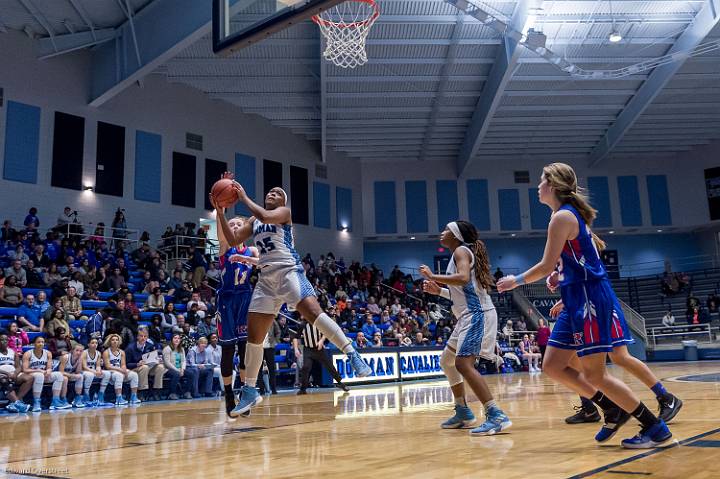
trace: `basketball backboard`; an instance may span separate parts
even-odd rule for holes
[[[247,46],[258,42],[277,32],[303,21],[307,20],[326,9],[341,3],[345,0],[213,0],[213,51],[220,55],[228,55]]]

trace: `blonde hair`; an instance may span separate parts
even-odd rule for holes
[[[110,347],[111,340],[115,337],[117,337],[119,341],[118,348],[122,345],[122,337],[118,334],[113,333],[108,335],[103,344],[103,348],[106,349]]]
[[[572,167],[564,163],[557,162],[545,166],[543,169],[543,174],[548,184],[552,187],[557,198],[563,204],[569,204],[576,209],[587,225],[591,227],[593,222],[597,216],[597,210],[593,208],[586,193],[584,188],[579,187],[576,174]],[[599,252],[604,250],[606,246],[605,242],[592,232],[592,238]]]

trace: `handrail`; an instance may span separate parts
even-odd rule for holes
[[[663,269],[666,262],[671,263],[679,271],[690,268],[699,269],[716,268],[720,266],[720,258],[715,255],[695,255],[691,256],[669,258],[644,262],[619,264],[619,269],[621,276],[628,277],[636,277],[661,275],[663,273],[657,272],[645,273],[644,275],[639,272],[650,270],[657,271],[658,268]]]
[[[626,322],[632,331],[634,335],[639,336],[647,345],[647,333],[645,324],[646,322],[644,317],[634,309],[618,298],[619,301],[623,310]]]
[[[710,323],[704,323],[706,324],[671,326],[654,327],[647,329],[650,333],[649,335],[652,339],[653,348],[657,346],[657,339],[659,338],[671,336],[699,335],[707,334],[709,342],[713,342],[712,333],[714,329]],[[657,333],[662,330],[677,330],[677,332],[663,333]]]
[[[124,231],[131,234],[139,235],[140,231],[139,229],[125,228],[121,228],[113,227],[109,225],[104,225],[100,226],[96,223],[89,222],[87,223],[72,222],[70,223],[60,224],[50,227],[48,231],[53,230],[62,232],[67,235],[71,233],[72,227],[87,227],[87,231],[93,231],[99,227],[103,228],[104,230],[119,231]],[[118,239],[128,239],[127,238],[115,238]]]
[[[180,259],[180,252],[187,249],[191,246],[199,247],[201,243],[204,243],[204,247],[206,251],[209,250],[211,257],[215,258],[219,251],[219,245],[213,240],[207,237],[176,235],[158,239],[157,242],[157,250],[165,252],[170,260]],[[174,255],[169,254],[174,252]]]

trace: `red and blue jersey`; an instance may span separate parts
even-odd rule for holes
[[[573,206],[567,204],[562,206],[559,210],[567,210],[574,214],[578,222],[579,232],[576,238],[572,240],[567,240],[561,254],[559,268],[559,279],[561,287],[582,282],[599,280],[607,278],[607,273],[592,238],[591,230],[582,217]]]
[[[221,271],[221,284],[218,293],[231,292],[247,292],[253,290],[249,281],[252,270],[252,265],[241,262],[241,257],[253,257],[251,250],[247,247],[240,248],[232,247],[219,257],[219,264]]]

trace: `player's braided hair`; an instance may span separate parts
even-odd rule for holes
[[[491,288],[494,284],[494,280],[490,272],[490,265],[489,256],[485,244],[479,237],[478,231],[472,223],[460,220],[456,222],[464,241],[471,249],[475,258],[474,271],[477,282],[483,288],[487,290]]]

